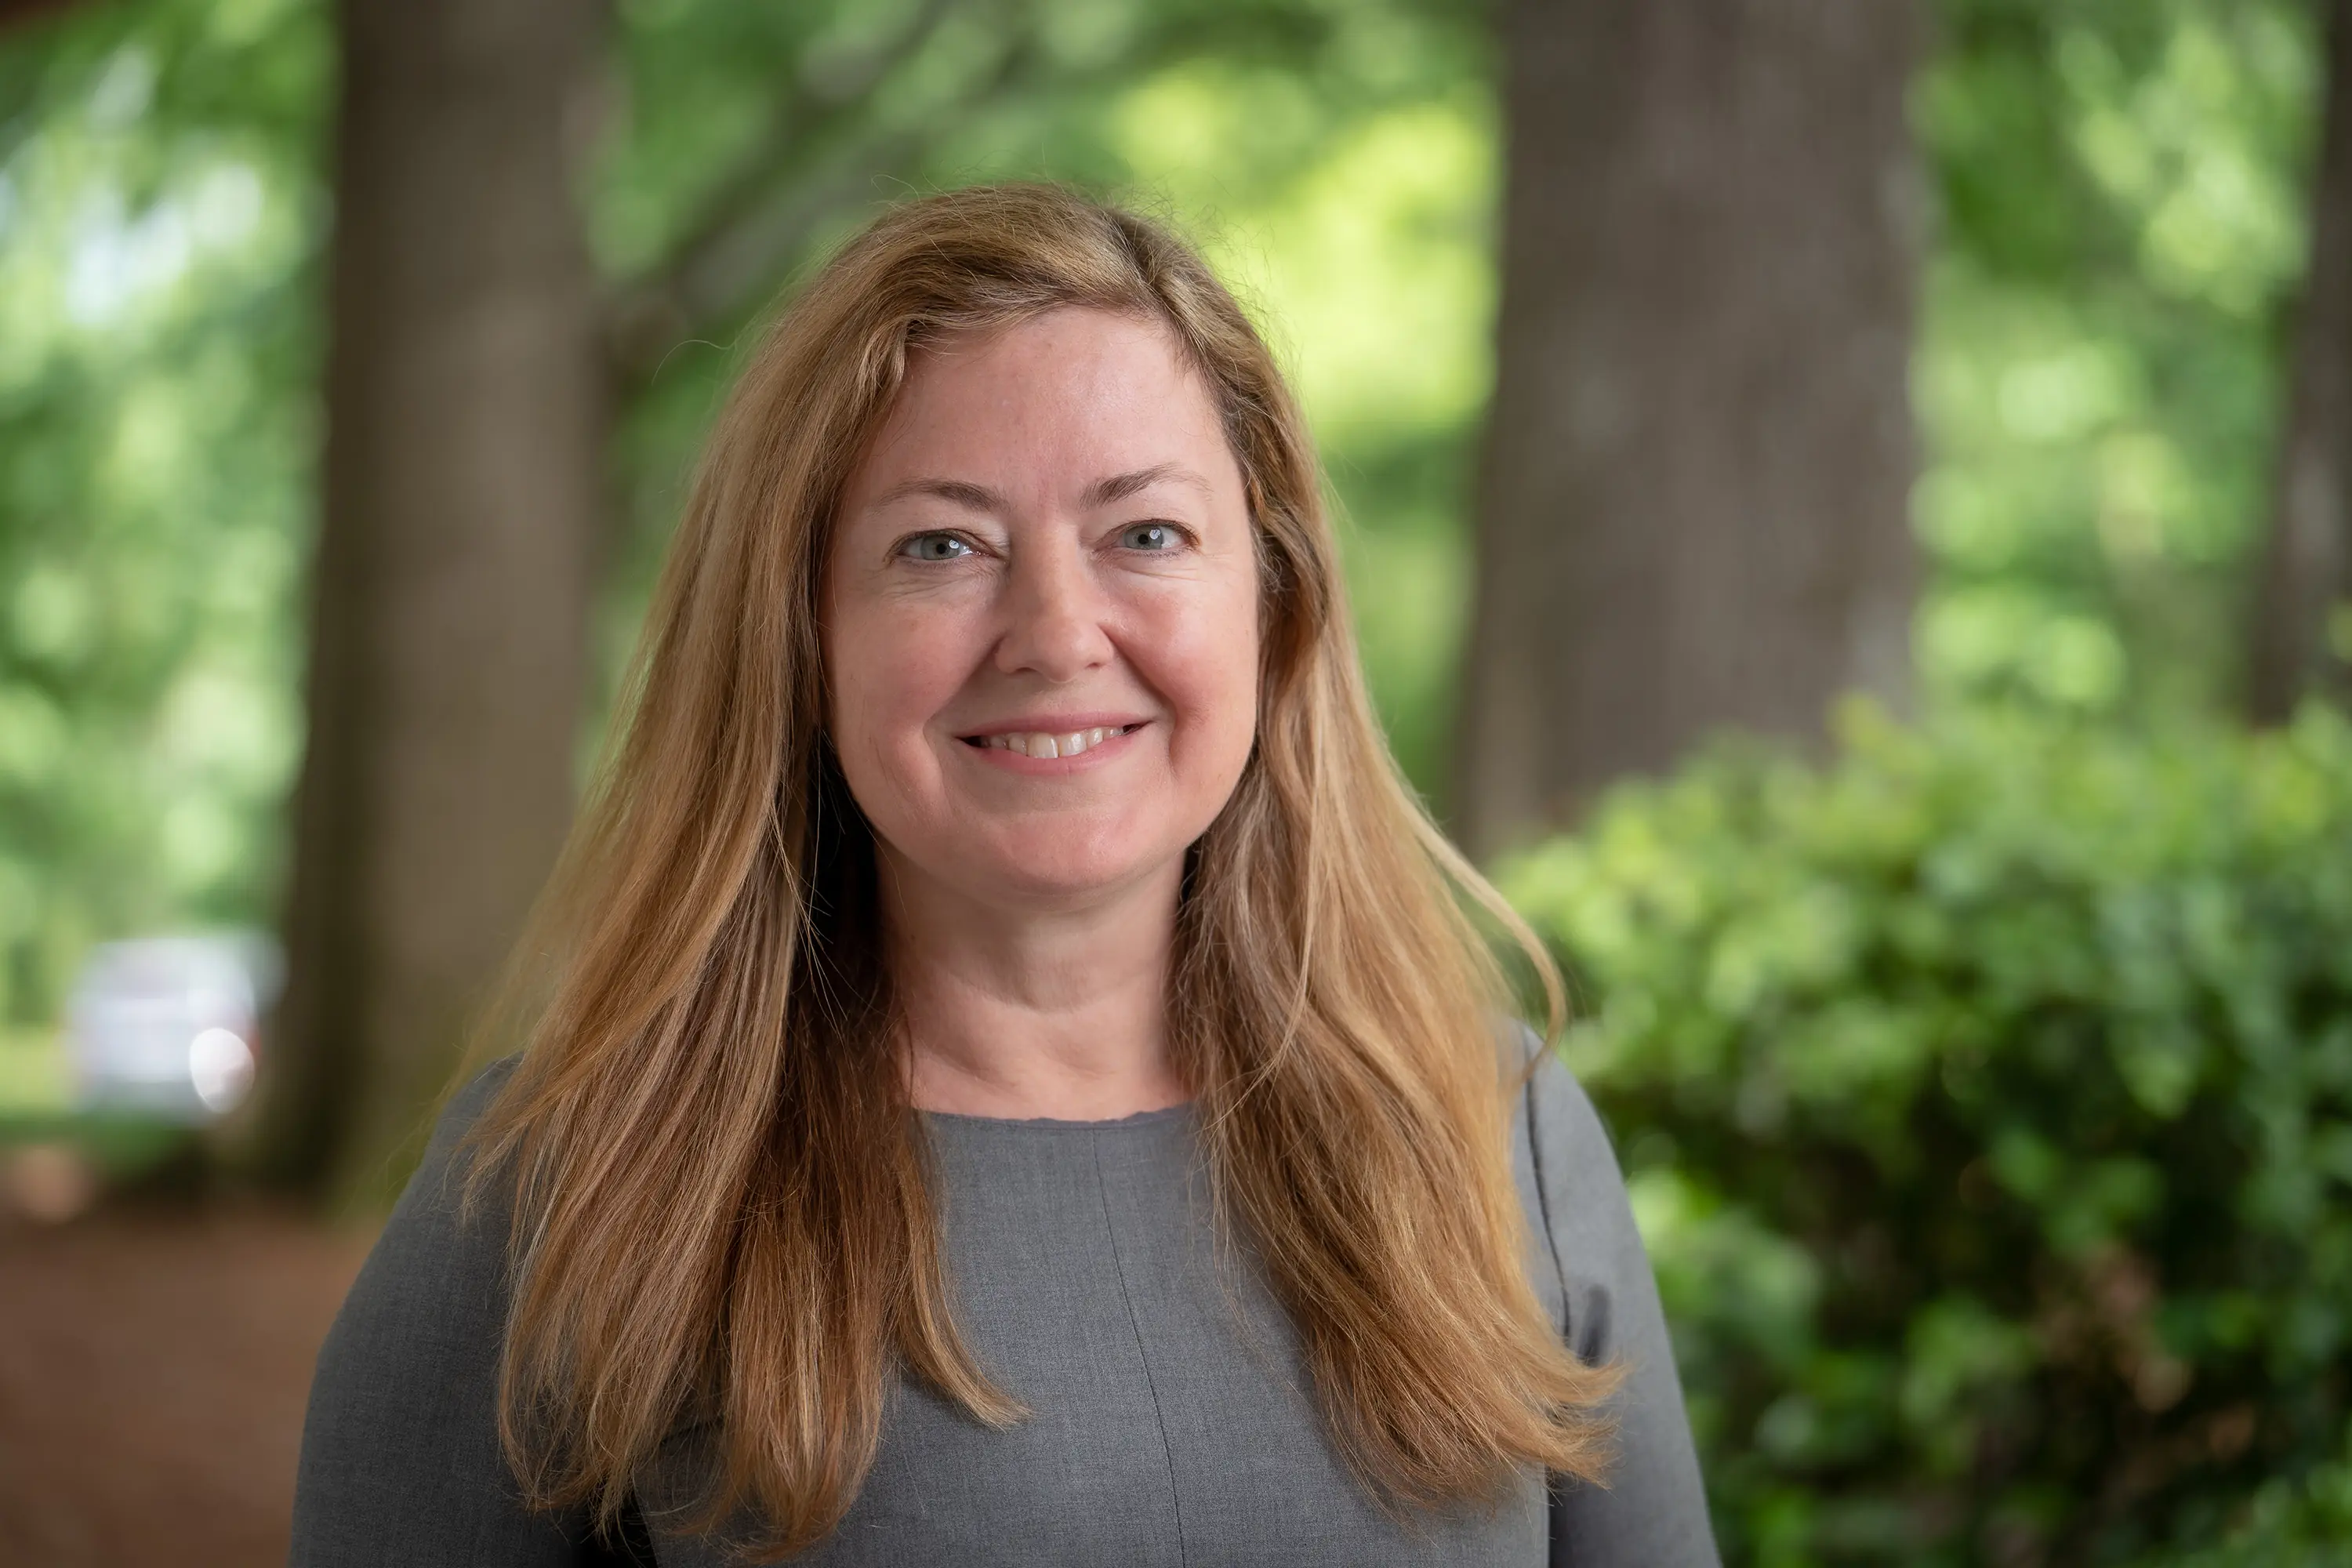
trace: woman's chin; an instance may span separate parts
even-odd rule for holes
[[[978,902],[1011,908],[1045,910],[1090,906],[1181,874],[1181,853],[1166,858],[1086,853],[1084,847],[1066,842],[1058,845],[1037,845],[1032,851],[993,856],[961,879],[967,893]]]

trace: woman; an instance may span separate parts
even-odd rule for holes
[[[529,941],[527,1047],[457,1096],[320,1354],[295,1507],[295,1563],[561,1563],[613,1552],[673,1566],[785,1555],[805,1563],[1707,1563],[1715,1556],[1655,1292],[1602,1131],[1572,1080],[1505,1016],[1502,976],[1454,894],[1509,912],[1431,826],[1393,770],[1364,697],[1305,426],[1262,342],[1197,257],[1156,226],[1052,187],[943,194],[888,212],[815,277],[752,360],[719,423],[645,632],[630,713]]]

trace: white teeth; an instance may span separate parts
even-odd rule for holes
[[[1059,735],[1043,732],[1003,734],[989,737],[987,744],[1037,758],[1050,759],[1077,755],[1107,739],[1124,732],[1124,726],[1095,728]]]

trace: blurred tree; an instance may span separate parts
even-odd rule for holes
[[[1479,501],[1478,570],[1453,809],[1465,842],[1482,854],[1581,804],[1619,774],[1662,768],[1715,726],[1812,735],[1842,689],[1902,690],[1915,570],[1906,510],[1916,457],[1906,390],[1923,195],[1904,114],[1920,26],[1912,4],[1826,6],[1775,1],[1620,0],[1573,5],[1518,0],[1504,21],[1507,155],[1497,372]]]
[[[2271,524],[2254,609],[2249,696],[2253,717],[2272,723],[2285,718],[2307,689],[2352,693],[2352,0],[2330,0],[2324,126],[2312,190],[2309,260],[2296,328],[2291,401],[2287,410]]]
[[[444,1083],[462,1025],[542,881],[568,823],[604,444],[604,393],[593,280],[572,189],[583,94],[601,29],[601,8],[582,0],[345,0],[331,302],[323,511],[313,565],[307,747],[296,801],[293,885],[285,929],[290,984],[275,1019],[262,1159],[279,1179],[341,1187],[373,1182]]]

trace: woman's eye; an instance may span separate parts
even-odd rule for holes
[[[971,548],[963,540],[950,533],[931,533],[916,536],[905,542],[900,548],[900,552],[916,560],[929,562],[943,562],[954,560],[971,552]]]
[[[1150,552],[1165,552],[1179,549],[1185,540],[1181,531],[1171,524],[1162,522],[1144,522],[1132,525],[1123,531],[1119,537],[1121,545],[1126,548]]]

